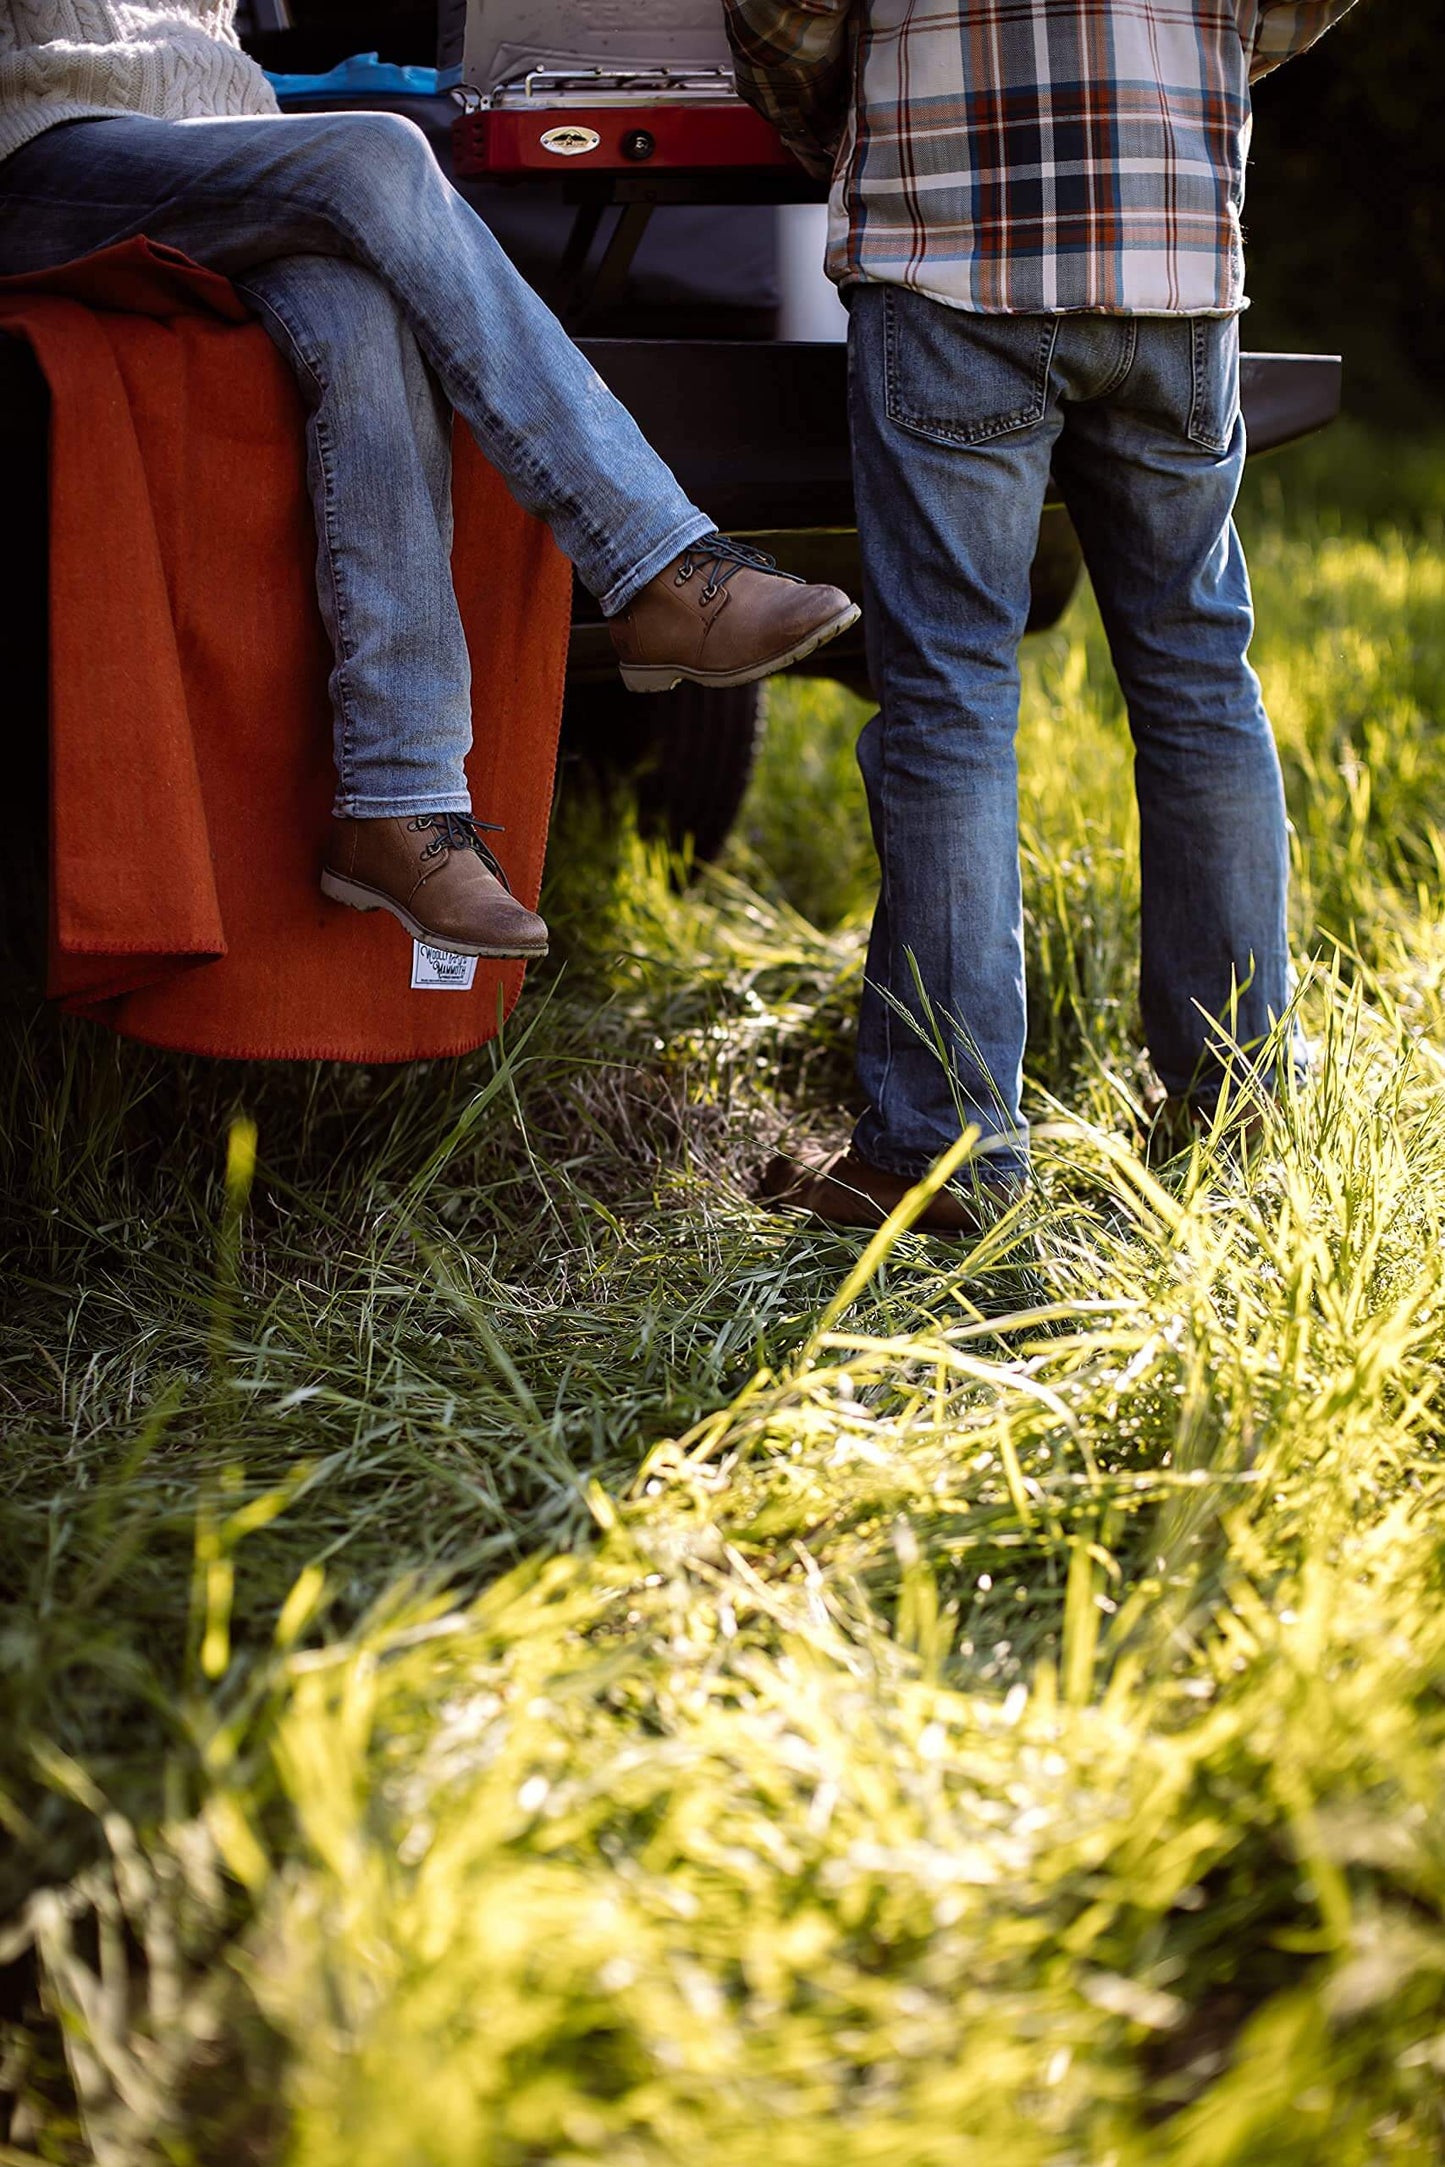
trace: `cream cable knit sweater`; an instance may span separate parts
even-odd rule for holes
[[[83,117],[134,113],[169,120],[277,112],[276,101],[260,69],[239,49],[232,26],[235,0],[0,0],[0,160],[57,122]]]

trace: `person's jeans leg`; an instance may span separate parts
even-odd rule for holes
[[[334,810],[340,816],[373,817],[470,809],[464,762],[471,741],[470,662],[450,576],[451,510],[450,409],[393,299],[372,274],[336,258],[291,257],[253,268],[238,286],[294,368],[307,405],[308,473],[318,533],[317,591],[335,658],[330,680],[338,787]],[[405,555],[405,598],[396,589],[397,564]]]
[[[1257,1050],[1285,1011],[1291,992],[1287,923],[1288,837],[1280,766],[1257,678],[1248,660],[1254,617],[1246,566],[1232,516],[1246,448],[1238,395],[1238,331],[1235,319],[1168,319],[1137,322],[1132,367],[1106,399],[1070,406],[1056,462],[1101,608],[1131,720],[1141,829],[1141,1009],[1151,1056],[1165,1089],[1209,1103],[1217,1096],[1228,1060],[1228,1041]]]
[[[342,256],[371,271],[395,297],[450,401],[523,505],[545,519],[607,614],[616,614],[666,564],[713,529],[467,203],[445,180],[420,130],[397,115],[357,113],[169,122],[129,117],[75,122],[47,132],[0,165],[0,273],[40,269],[142,232],[235,279],[286,254]]]
[[[1058,417],[1050,391],[1053,319],[966,316],[899,287],[856,287],[850,298],[852,426],[871,669],[880,707],[858,745],[882,876],[860,1017],[858,1072],[867,1104],[854,1145],[870,1164],[916,1177],[972,1122],[984,1133],[989,1172],[1016,1176],[1028,1166],[1020,1099],[1025,1017],[1015,746],[1019,685],[1017,651],[1028,615],[1031,568]]]

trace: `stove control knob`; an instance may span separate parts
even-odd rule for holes
[[[644,163],[653,156],[656,149],[656,139],[647,129],[637,128],[626,133],[622,139],[620,148],[623,156],[631,162]]]

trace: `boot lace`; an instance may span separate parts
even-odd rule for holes
[[[700,599],[707,604],[742,568],[762,571],[798,584],[805,584],[800,575],[780,571],[773,556],[714,531],[690,546],[682,555],[675,578],[675,585],[683,586],[691,580],[699,569],[704,569],[708,577]]]
[[[487,869],[510,895],[511,890],[503,867],[483,837],[485,833],[505,832],[498,824],[480,822],[471,815],[451,811],[418,816],[408,822],[409,829],[415,832],[432,831],[433,839],[422,853],[423,859],[433,859],[447,851],[473,850]]]

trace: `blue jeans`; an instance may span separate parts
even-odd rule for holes
[[[990,1169],[1012,1175],[1027,1169],[1027,1129],[1019,1111],[1026,1021],[1017,814],[1018,649],[1030,605],[1030,572],[1051,463],[1079,535],[1129,709],[1141,827],[1142,932],[1141,1005],[1151,1057],[1166,1089],[1210,1103],[1229,1058],[1212,1018],[1244,1047],[1263,1041],[1289,1001],[1286,820],[1278,757],[1248,653],[1254,623],[1246,568],[1232,516],[1244,455],[1236,319],[965,315],[901,287],[871,283],[850,290],[851,402],[871,670],[881,705],[858,745],[882,876],[862,1003],[858,1074],[868,1103],[854,1141],[868,1161],[902,1175],[918,1175],[972,1121],[983,1130]]]
[[[232,278],[294,367],[308,408],[308,461],[318,537],[318,596],[336,660],[332,678],[339,813],[368,817],[469,808],[463,761],[471,741],[468,659],[450,578],[450,424],[455,409],[523,506],[544,518],[607,614],[617,613],[655,573],[711,527],[464,200],[446,182],[418,128],[391,114],[179,120],[120,117],[60,124],[0,163],[0,275],[39,271],[142,233]]]

